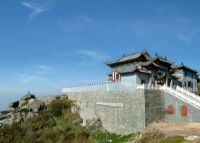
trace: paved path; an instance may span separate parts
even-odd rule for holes
[[[186,123],[180,122],[164,121],[157,121],[159,122],[154,122],[150,124],[146,127],[145,132],[151,132],[152,130],[156,130],[168,136],[188,136],[193,135],[200,136],[200,123]]]

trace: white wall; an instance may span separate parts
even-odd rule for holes
[[[126,74],[128,75],[123,75],[121,78],[121,83],[126,85],[127,86],[128,86],[134,89],[137,89],[137,75],[135,74]]]

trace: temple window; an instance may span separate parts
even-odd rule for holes
[[[181,116],[187,116],[188,114],[188,110],[186,105],[182,105],[181,108]]]
[[[170,114],[174,114],[174,106],[170,104],[171,105],[168,105],[167,109],[167,113]]]

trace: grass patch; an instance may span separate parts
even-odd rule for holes
[[[174,136],[176,137],[167,137],[162,134],[156,132],[154,133],[149,133],[142,136],[142,138],[137,142],[140,143],[184,143],[184,138],[182,137],[176,136],[178,137]]]
[[[133,138],[133,135],[128,135],[122,136],[124,135],[119,135],[111,133],[99,131],[98,131],[91,133],[91,137],[97,141],[99,143],[122,143],[128,141],[132,138]]]
[[[184,138],[182,137],[170,137],[166,139],[166,142],[169,143],[183,143],[184,142]]]

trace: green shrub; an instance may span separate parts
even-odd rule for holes
[[[90,137],[89,139],[90,135],[89,134],[85,132],[82,132],[77,135],[76,136],[73,140],[72,143],[94,143],[94,139],[93,141]]]
[[[72,102],[70,100],[66,99],[57,99],[59,100],[54,100],[48,107],[49,113],[50,111],[53,115],[53,116],[57,117],[61,117],[62,116],[64,111],[67,110],[69,111],[67,112],[71,112],[68,110],[71,110]]]
[[[45,110],[39,112],[36,116],[21,124],[14,124],[11,126],[6,126],[0,127],[0,143],[110,143],[112,140],[112,143],[122,143],[126,141],[132,137],[132,135],[128,136],[123,136],[97,131],[94,132],[87,129],[79,124],[80,120],[79,114],[72,114],[71,109],[73,103],[67,99],[58,99],[49,104]],[[29,112],[25,110],[21,112]]]
[[[45,128],[47,127],[51,128],[49,127],[54,127],[56,124],[56,122],[54,118],[51,114],[51,113],[43,111],[44,112],[42,112],[38,115],[29,120],[27,124],[27,129],[29,129],[33,131],[36,131],[45,127]]]
[[[25,135],[25,131],[26,132],[23,128],[21,128],[20,124],[16,123],[14,123],[14,124],[10,126],[8,125],[6,125],[0,128],[0,143],[6,143],[15,142],[13,141],[18,142],[18,140],[19,140],[21,136]]]
[[[55,131],[51,128],[45,128],[47,129],[43,129],[40,135],[37,139],[37,143],[38,142],[53,143],[57,141],[58,139],[59,132],[53,132]]]

